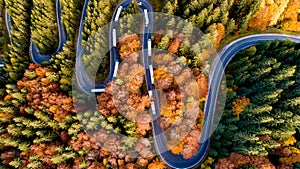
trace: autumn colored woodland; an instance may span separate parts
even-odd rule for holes
[[[30,45],[32,41],[43,54],[51,54],[57,50],[59,42],[59,36],[56,12],[56,0],[0,0],[0,62],[4,64],[0,69],[0,168],[43,169],[66,169],[143,168],[158,169],[169,168],[158,155],[154,146],[152,118],[147,112],[151,107],[151,99],[145,85],[145,69],[141,63],[142,35],[134,31],[138,22],[132,15],[140,13],[137,2],[133,0],[132,4],[120,16],[121,27],[117,47],[120,57],[120,63],[117,78],[108,83],[104,92],[87,96],[74,90],[76,54],[77,38],[81,33],[83,46],[82,64],[89,69],[85,72],[89,76],[95,76],[95,81],[105,81],[110,71],[110,60],[107,51],[98,49],[107,48],[108,36],[103,29],[108,26],[120,0],[90,0],[86,10],[86,16],[83,23],[81,19],[84,0],[59,0],[62,16],[62,22],[68,38],[62,49],[49,60],[40,64],[35,64],[30,58]],[[211,61],[221,49],[231,41],[251,34],[275,33],[299,36],[300,30],[300,0],[149,0],[155,12],[163,13],[181,18],[182,22],[167,20],[165,29],[156,30],[152,36],[153,46],[156,50],[153,57],[154,73],[154,84],[160,95],[160,127],[166,132],[167,150],[186,159],[192,158],[201,147],[200,140],[205,120],[204,108],[209,88],[209,76]],[[212,135],[208,154],[203,163],[196,167],[203,169],[300,169],[300,44],[287,39],[283,40],[266,41],[239,51],[226,68],[226,101],[224,111],[214,119],[220,121]],[[202,30],[201,38],[196,38],[190,35],[198,30]],[[86,105],[94,99],[96,103],[95,109],[89,109]],[[11,20],[7,24],[5,17],[6,11]],[[83,32],[79,32],[80,22],[83,26]],[[6,24],[10,27],[8,32]]]

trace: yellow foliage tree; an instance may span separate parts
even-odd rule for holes
[[[214,47],[217,48],[218,48],[222,39],[225,37],[225,28],[223,24],[222,23],[218,23],[216,27],[217,31],[216,42],[215,40]]]
[[[285,146],[294,145],[297,141],[294,136],[292,136],[284,140],[283,141],[283,142]]]
[[[239,116],[240,113],[243,112],[245,107],[250,104],[250,99],[245,97],[244,95],[243,97],[236,99],[233,103],[232,110],[234,114],[234,115]]]
[[[183,145],[181,141],[180,144],[179,142],[176,146],[172,146],[168,145],[169,148],[173,154],[180,154],[183,150]]]
[[[250,29],[260,30],[264,30],[269,26],[273,26],[281,22],[282,27],[284,30],[295,31],[299,31],[300,29],[300,22],[298,22],[298,18],[297,18],[299,6],[299,0],[263,0],[261,4],[260,8],[256,14],[250,19],[249,26]]]
[[[299,0],[290,0],[290,1],[286,9],[281,18],[283,19],[283,21],[282,26],[284,30],[293,31],[300,31],[300,22],[298,22],[298,13],[300,5],[300,4]]]
[[[282,163],[294,164],[292,163],[295,163],[300,162],[300,154],[292,154],[291,156],[287,157],[283,157],[278,160]]]
[[[148,169],[163,169],[167,168],[164,162],[160,160],[161,161],[155,161],[151,163],[148,165]]]

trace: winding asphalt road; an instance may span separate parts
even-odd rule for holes
[[[105,88],[109,82],[115,78],[118,69],[119,61],[119,52],[116,46],[117,42],[117,33],[116,22],[118,21],[120,14],[122,10],[128,8],[128,7],[131,3],[131,1],[126,0],[120,3],[116,8],[117,9],[114,13],[112,17],[112,21],[110,24],[109,46],[110,52],[110,71],[107,79],[102,82],[96,82],[87,75],[85,68],[82,62],[82,57],[84,50],[82,46],[82,34],[84,30],[84,25],[87,13],[86,13],[88,5],[90,1],[91,0],[85,0],[81,19],[78,36],[77,40],[76,57],[76,67],[75,69],[76,79],[79,87],[87,94],[103,92],[105,91]]]
[[[42,54],[44,53],[40,51],[33,42],[33,38],[31,35],[31,38],[30,43],[31,41],[30,48],[30,56],[32,61],[37,64],[41,64],[42,62],[49,61],[52,57],[53,56],[57,54],[63,50],[63,46],[66,42],[68,38],[67,35],[66,31],[63,25],[62,18],[62,14],[60,4],[60,0],[56,0],[56,14],[58,27],[59,39],[58,47],[56,51],[54,53],[50,54]]]
[[[167,141],[159,122],[160,112],[158,96],[154,85],[153,78],[152,56],[151,38],[153,31],[153,14],[152,7],[148,4],[146,0],[137,0],[140,4],[140,10],[143,12],[145,21],[144,30],[144,34],[142,42],[143,46],[142,51],[144,64],[146,72],[146,82],[149,95],[153,97],[150,112],[153,118],[153,130],[156,149],[161,158],[165,161],[167,165],[173,168],[193,168],[202,163],[208,152],[213,125],[215,112],[217,104],[217,98],[224,71],[226,67],[234,56],[241,50],[257,44],[262,41],[273,40],[282,40],[289,39],[296,43],[300,43],[300,37],[282,34],[260,34],[243,37],[232,42],[223,48],[218,54],[211,67],[211,70],[209,76],[209,92],[206,101],[204,110],[205,116],[205,121],[201,137],[201,146],[197,154],[193,157],[187,160],[183,159],[181,155],[172,154],[166,147]],[[103,92],[106,84],[116,76],[116,72],[118,68],[119,60],[118,51],[116,47],[116,30],[114,22],[117,21],[121,10],[128,7],[131,2],[130,0],[126,0],[117,6],[110,27],[110,38],[109,42],[111,51],[110,62],[110,73],[109,78],[95,89],[95,83],[86,74],[81,60],[82,48],[81,44],[82,40],[82,35],[86,15],[86,11],[89,1],[90,0],[85,0],[77,42],[76,57],[76,72],[77,82],[79,86],[85,93],[90,94],[94,92]],[[57,0],[56,8],[59,31],[59,42],[58,49],[54,54],[58,53],[61,49],[67,38],[64,28],[61,21],[61,13],[59,0]],[[33,62],[38,63],[49,60],[53,55],[43,55],[32,42],[31,49],[31,55]],[[9,35],[11,36],[10,16],[6,13],[6,27],[7,25]],[[3,66],[0,62],[0,67]]]
[[[166,163],[168,165],[173,168],[193,168],[202,163],[208,153],[210,141],[210,137],[213,131],[214,117],[217,104],[217,98],[222,79],[226,67],[234,56],[241,50],[258,44],[263,41],[274,40],[284,40],[289,39],[294,42],[300,43],[300,37],[296,36],[281,34],[257,34],[255,35],[247,36],[236,40],[225,46],[218,54],[211,67],[211,70],[209,76],[209,92],[206,101],[204,110],[205,116],[205,121],[201,137],[201,147],[198,152],[193,158],[185,160],[179,155],[175,155],[169,152],[158,151],[159,153],[162,152],[160,155]],[[166,140],[162,133],[154,136],[157,143],[157,148],[163,150],[165,149]],[[154,104],[159,104],[158,102]]]
[[[82,62],[82,57],[84,50],[82,46],[82,34],[86,17],[86,11],[90,0],[85,0],[79,30],[77,41],[76,58],[76,66],[75,70],[76,74],[76,79],[79,87],[87,94],[103,92],[105,91],[105,88],[109,82],[116,78],[119,64],[119,52],[117,48],[117,37],[119,31],[116,24],[118,21],[121,13],[124,9],[128,8],[132,1],[130,0],[125,0],[120,3],[117,7],[112,17],[112,20],[110,24],[109,37],[110,61],[110,71],[107,79],[102,82],[96,82],[87,75],[85,68]],[[138,0],[139,8],[144,15],[145,27],[144,25],[143,33],[144,37],[143,38],[143,52],[144,54],[148,53],[148,39],[152,40],[151,39],[153,26],[151,25],[153,22],[153,16],[148,14],[148,13],[152,14],[153,12],[151,7],[146,0]]]
[[[145,22],[144,29],[144,35],[142,41],[142,46],[143,60],[146,73],[146,82],[149,95],[152,97],[150,113],[153,119],[152,125],[155,144],[156,149],[160,157],[165,161],[167,165],[173,168],[193,168],[200,164],[204,161],[209,149],[210,138],[212,131],[219,89],[224,72],[227,65],[234,56],[237,53],[241,50],[257,44],[262,41],[280,39],[278,40],[290,39],[295,42],[300,42],[300,38],[294,36],[279,34],[263,34],[247,36],[234,41],[226,46],[221,50],[211,66],[211,70],[209,76],[209,92],[206,100],[204,112],[205,114],[205,121],[201,138],[201,146],[197,154],[193,157],[186,160],[180,155],[176,155],[167,150],[167,140],[159,123],[160,112],[158,96],[154,84],[153,76],[151,40],[153,19],[152,9],[146,0],[140,0],[141,3],[140,8],[144,15]],[[132,2],[130,0],[126,0],[117,6],[117,7],[112,19],[110,30],[110,47],[111,51],[110,64],[110,75],[106,82],[94,89],[95,85],[87,76],[84,70],[80,56],[82,49],[81,43],[82,39],[81,34],[79,34],[77,46],[76,73],[78,85],[85,93],[104,92],[106,84],[116,75],[119,61],[117,57],[117,49],[115,49],[116,37],[116,30],[114,30],[114,22],[119,15],[119,11],[124,7],[128,6],[128,2]],[[82,18],[83,23],[85,18],[87,5],[89,0],[86,0]],[[80,32],[84,31],[82,23],[80,27]],[[146,8],[147,12],[144,11]]]
[[[30,45],[30,49],[29,51],[31,60],[35,63],[37,64],[41,64],[42,62],[49,61],[52,57],[53,56],[62,51],[63,46],[66,42],[68,38],[67,35],[66,31],[63,25],[62,18],[62,14],[60,4],[60,0],[56,0],[56,13],[58,28],[59,38],[59,42],[57,50],[54,53],[50,54],[43,54],[36,46],[33,42],[33,38],[31,34]],[[8,34],[11,38],[11,30],[13,29],[11,25],[11,18],[6,9],[5,16],[5,20],[8,33]],[[11,39],[11,45],[15,45],[14,44],[14,43]],[[18,46],[20,44],[15,44],[16,45]]]
[[[209,76],[209,92],[206,100],[204,112],[206,116],[204,125],[203,130],[202,141],[204,141],[210,137],[212,130],[213,120],[217,102],[217,97],[222,78],[226,67],[234,56],[240,51],[251,46],[257,45],[259,43],[263,41],[274,40],[284,40],[289,39],[294,42],[300,43],[300,36],[295,36],[283,34],[257,34],[255,35],[247,36],[236,40],[227,45],[218,53],[218,57],[214,61],[211,67],[211,70]]]

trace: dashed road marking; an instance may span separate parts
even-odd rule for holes
[[[116,29],[113,29],[113,45],[115,48],[117,43],[116,34]]]
[[[117,75],[118,70],[119,62],[115,62],[115,67],[113,77],[116,77]]]
[[[105,89],[91,89],[91,93],[105,92]]]
[[[121,6],[120,6],[117,11],[116,16],[114,21],[117,22],[118,20],[123,7]]]
[[[151,107],[153,114],[156,114],[155,105],[154,101],[151,102]]]
[[[149,20],[148,11],[147,9],[144,9],[145,19],[145,25],[147,26],[149,24]]]
[[[151,65],[149,65],[150,74],[151,78],[151,83],[154,84],[154,79],[153,66]]]
[[[150,43],[152,43],[151,39],[148,39],[148,43],[147,41],[148,45],[148,56],[151,56],[152,54],[152,44]]]

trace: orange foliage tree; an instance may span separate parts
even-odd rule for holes
[[[290,0],[288,6],[283,14],[283,21],[282,26],[284,30],[293,31],[300,31],[300,22],[298,22],[298,9],[299,11],[300,4],[299,0]]]
[[[245,97],[244,95],[243,97],[236,99],[233,103],[232,110],[235,115],[239,116],[240,113],[243,112],[245,107],[250,104],[250,99]]]
[[[218,48],[222,39],[225,37],[225,28],[223,24],[222,23],[218,23],[216,27],[217,31],[216,42],[215,40],[214,47],[217,48]]]

